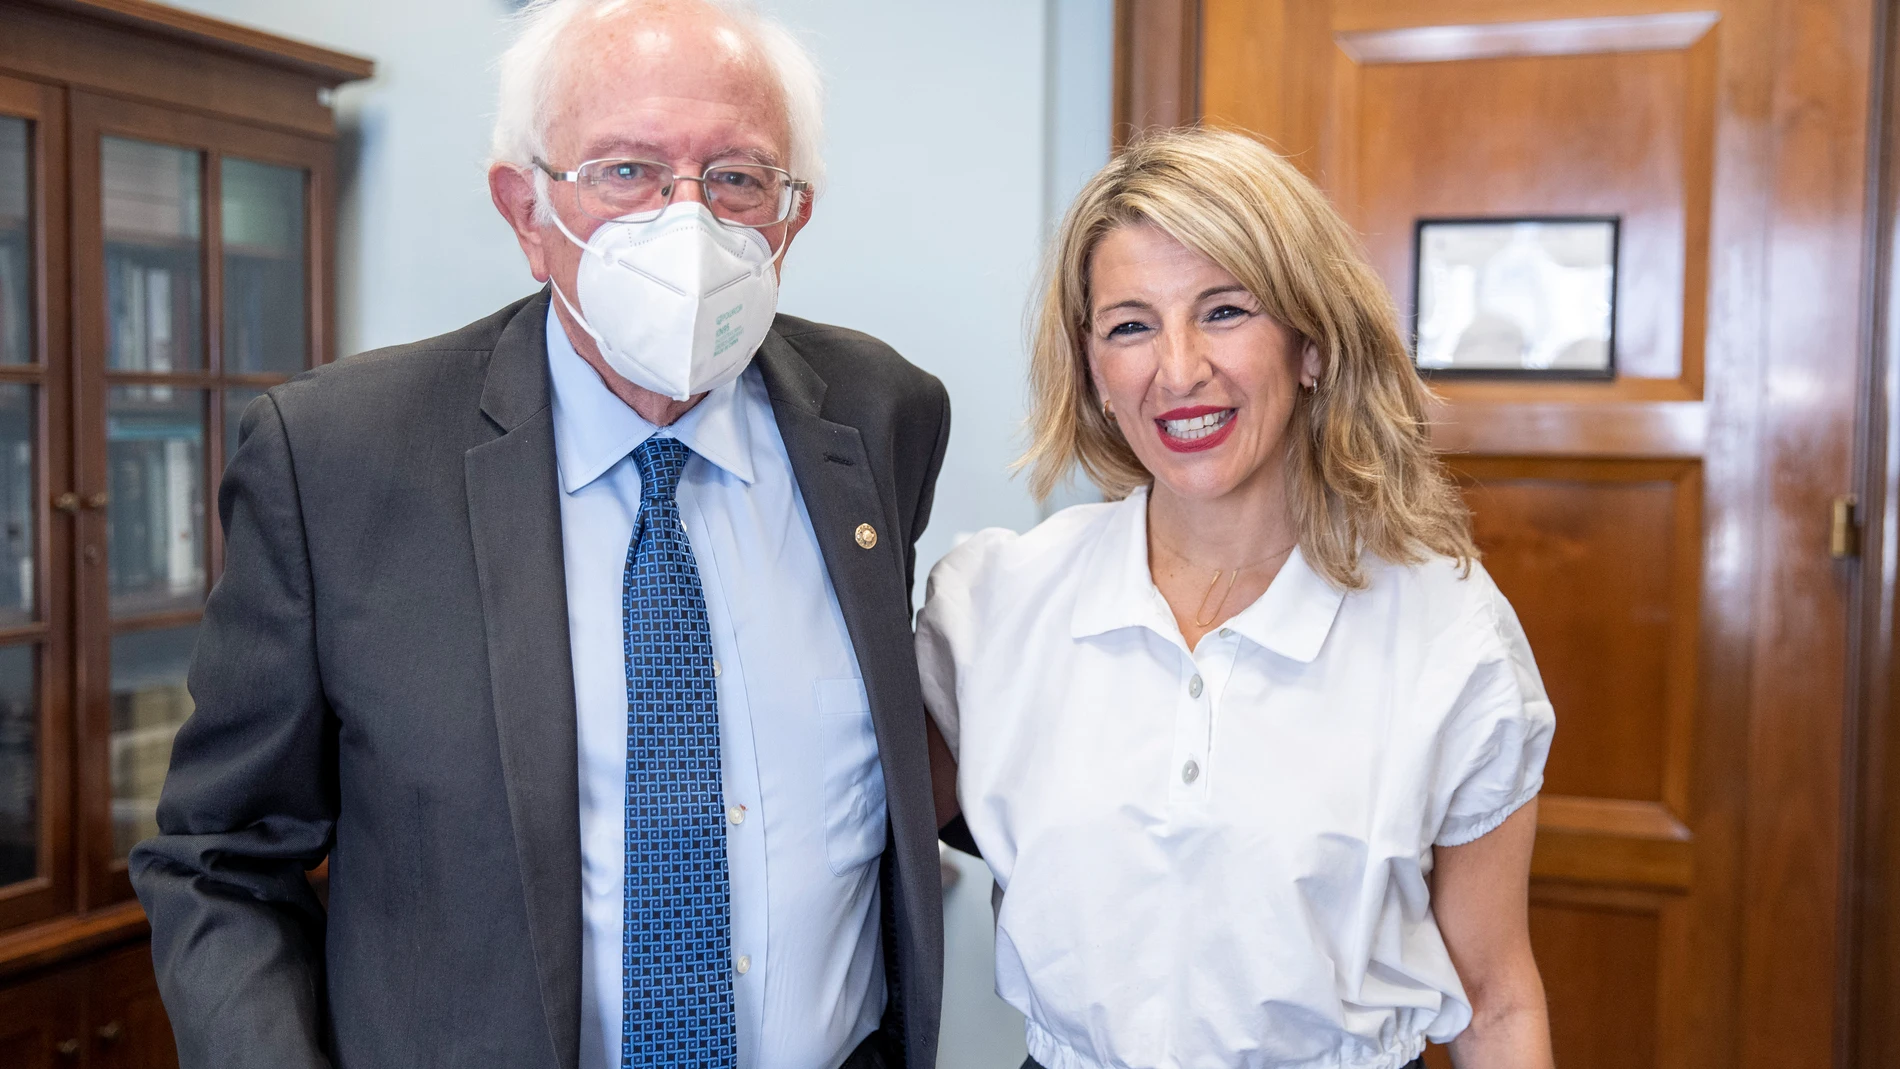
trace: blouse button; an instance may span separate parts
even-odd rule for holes
[[[1193,784],[1198,778],[1200,771],[1198,764],[1195,760],[1191,759],[1184,764],[1181,775],[1184,784]]]
[[[1203,680],[1197,673],[1190,681],[1188,690],[1191,698],[1198,698],[1201,694],[1203,690]]]
[[[1230,638],[1233,634],[1232,629],[1223,627],[1219,632],[1219,637],[1224,638]]]

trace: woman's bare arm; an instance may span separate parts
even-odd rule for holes
[[[1473,1022],[1450,1046],[1457,1069],[1552,1069],[1553,1059],[1544,989],[1532,953],[1528,923],[1528,886],[1538,803],[1533,799],[1491,832],[1465,845],[1435,848],[1431,898],[1436,921],[1473,1009]]]

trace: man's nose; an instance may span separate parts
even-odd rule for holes
[[[710,208],[710,202],[707,196],[704,178],[699,178],[684,176],[675,176],[670,187],[669,203],[685,200],[698,202]]]

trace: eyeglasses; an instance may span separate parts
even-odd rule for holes
[[[808,191],[811,186],[779,168],[754,164],[722,164],[707,168],[700,176],[674,174],[669,165],[647,160],[616,158],[585,161],[572,171],[557,171],[537,156],[532,163],[554,180],[574,182],[581,210],[590,217],[604,221],[650,218],[669,206],[682,182],[700,182],[712,214],[721,222],[734,227],[757,228],[780,224],[793,216],[799,195]]]

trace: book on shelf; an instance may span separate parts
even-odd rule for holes
[[[150,265],[128,258],[109,258],[108,311],[110,326],[110,366],[118,370],[156,372],[174,371],[179,365],[179,321],[190,315],[189,309],[180,309],[179,301],[193,299],[189,280],[178,277],[179,273],[171,267]]]

